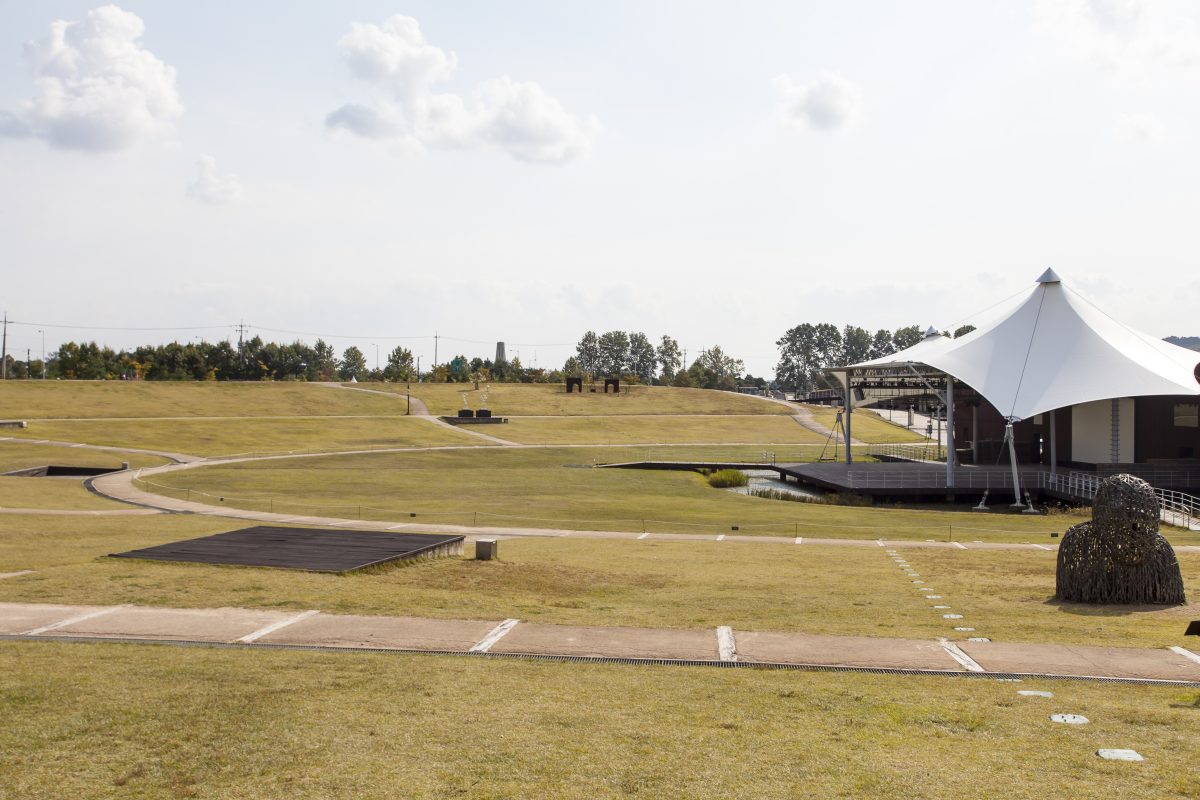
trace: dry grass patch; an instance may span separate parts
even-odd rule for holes
[[[1195,797],[1200,787],[1194,763],[1197,690],[1060,682],[1022,685],[1054,690],[1054,700],[1017,697],[1015,684],[975,680],[662,667],[631,667],[368,654],[225,650],[102,644],[0,643],[0,785],[4,796],[32,800],[67,797],[325,798],[404,797],[704,798],[897,797],[955,800],[962,797],[1044,798]],[[1139,765],[1100,761],[1096,748],[1134,747],[1148,759]],[[1053,725],[1046,716],[1061,709],[1084,714],[1094,721],[1083,727]]]
[[[825,438],[784,416],[668,416],[664,415],[646,416],[623,415],[599,417],[512,418],[508,424],[486,431],[515,442],[530,444],[612,444],[749,443],[769,446],[805,444],[818,445],[824,443]]]
[[[13,509],[96,510],[115,510],[128,509],[133,507],[97,495],[87,490],[79,478],[60,477],[46,478],[0,476],[0,508]]]
[[[52,465],[109,467],[118,468],[126,461],[133,468],[159,466],[168,462],[165,458],[137,453],[126,453],[65,446],[41,445],[20,441],[0,441],[0,472],[5,472],[39,466]]]
[[[28,428],[17,432],[22,437],[184,453],[205,456],[235,455],[461,445],[468,446],[488,445],[487,441],[414,417],[295,417],[287,418],[96,420],[31,421]]]

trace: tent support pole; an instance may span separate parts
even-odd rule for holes
[[[954,378],[947,374],[946,385],[946,436],[947,440],[946,463],[946,486],[951,489],[955,487],[955,447],[954,424]]]
[[[845,386],[846,390],[844,408],[845,461],[848,465],[852,463],[852,452],[851,443],[852,439],[851,430],[851,421],[853,406],[853,400],[852,385],[849,373],[847,373]]]
[[[1057,476],[1057,464],[1056,419],[1056,409],[1049,411],[1050,460],[1050,473],[1052,477]]]
[[[1012,419],[1006,421],[1005,434],[1005,438],[1008,444],[1013,481],[1014,499],[1013,507],[1023,507],[1020,492],[1019,477],[1015,447]]]

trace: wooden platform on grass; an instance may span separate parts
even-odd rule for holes
[[[374,532],[340,529],[321,529],[257,526],[224,533],[110,555],[115,557],[177,562],[253,566],[339,573],[420,557],[457,555],[462,553],[463,535],[449,535]]]

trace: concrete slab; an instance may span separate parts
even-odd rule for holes
[[[314,645],[353,648],[385,648],[427,650],[465,651],[495,628],[499,621],[457,620],[446,620],[406,617],[389,617],[321,614],[294,623],[258,639],[260,643]]]
[[[84,614],[102,610],[106,606],[75,606],[67,605],[0,603],[0,634],[19,634]]]
[[[1200,665],[1170,650],[1081,646],[1077,645],[982,642],[958,642],[959,647],[988,671],[999,672],[1031,672],[1087,676],[1200,681]]]
[[[907,669],[929,669],[961,672],[965,669],[936,641],[895,639],[878,637],[840,636],[739,631],[735,633],[739,661]]]
[[[206,609],[163,609],[142,607],[125,609],[56,629],[53,633],[59,635],[98,637],[118,637],[174,640],[231,642],[273,623],[294,617],[298,611],[265,611],[230,608]]]
[[[491,652],[572,655],[603,657],[655,658],[718,661],[719,657],[715,630],[688,630],[617,628],[570,626],[521,623],[491,648]]]

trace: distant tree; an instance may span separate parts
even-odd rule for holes
[[[661,372],[663,382],[669,383],[682,366],[682,355],[678,342],[673,338],[664,334],[656,351],[656,356]]]
[[[738,381],[744,370],[743,362],[725,354],[718,344],[713,347],[702,351],[689,370],[696,385],[702,388],[713,389],[736,390]]]
[[[343,380],[349,380],[353,378],[357,380],[366,379],[368,371],[366,359],[362,352],[355,346],[350,346],[344,351],[338,367],[338,375]]]
[[[804,323],[791,329],[776,343],[780,350],[780,359],[776,367],[777,380],[786,385],[790,385],[798,392],[807,392],[813,389],[821,372],[828,367],[837,366],[843,355],[843,339],[838,327],[828,323],[813,324]]]
[[[310,373],[316,381],[332,381],[337,374],[337,364],[333,347],[319,338],[314,345],[312,359],[309,365]]]
[[[570,356],[566,361],[561,371],[564,376],[569,377],[580,377],[583,371],[579,360],[576,356]]]
[[[387,355],[387,365],[383,371],[383,379],[388,381],[397,382],[409,380],[415,375],[413,355],[411,351],[401,346],[397,346]]]
[[[656,352],[654,347],[644,333],[632,331],[629,335],[629,352],[627,368],[629,373],[637,377],[642,383],[649,384],[653,382],[656,373],[657,359]]]
[[[871,359],[877,359],[892,354],[895,350],[892,333],[885,329],[880,329],[874,335],[872,339],[868,356]]]
[[[609,331],[598,338],[598,371],[610,376],[621,376],[629,360],[629,352],[630,344],[628,335],[622,331]]]
[[[576,352],[580,368],[583,373],[595,373],[598,368],[600,354],[599,349],[598,338],[594,331],[588,330],[582,337],[576,348]]]
[[[859,363],[871,359],[872,335],[866,330],[860,327],[850,325],[846,325],[842,332],[842,346],[837,361],[833,366],[842,366]]]
[[[924,334],[919,325],[912,325],[897,329],[892,336],[893,345],[895,349],[893,352],[906,349],[915,345],[924,338]]]
[[[464,382],[469,382],[471,373],[469,362],[464,355],[457,355],[449,362],[448,369],[448,380],[455,383]]]
[[[953,333],[953,338],[956,339],[977,329],[975,325],[966,324],[957,328]]]
[[[682,388],[695,388],[696,382],[689,370],[680,369],[676,372],[671,381],[671,386]]]

